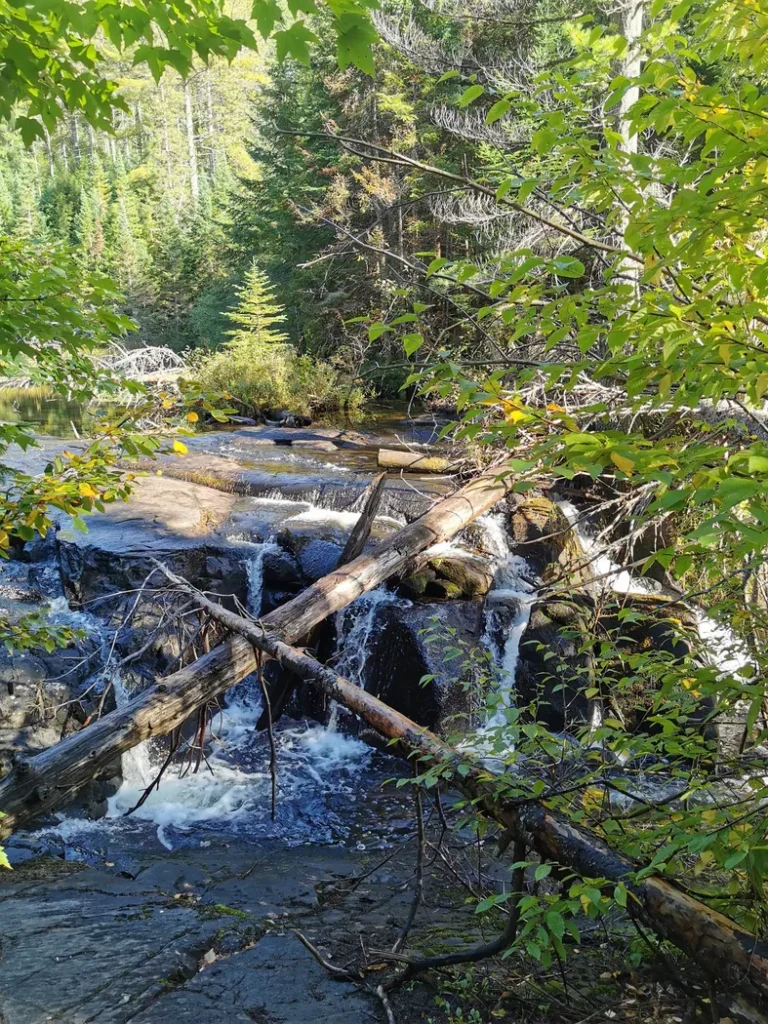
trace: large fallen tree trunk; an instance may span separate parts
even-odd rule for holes
[[[644,866],[614,851],[598,835],[576,826],[538,800],[505,799],[500,780],[489,780],[489,770],[364,690],[342,678],[311,657],[266,632],[260,624],[248,621],[208,600],[186,582],[164,569],[168,578],[225,627],[235,631],[261,652],[278,660],[299,677],[320,689],[327,697],[342,703],[386,739],[397,741],[394,750],[407,759],[417,758],[421,772],[435,765],[448,772],[452,785],[463,792],[480,812],[501,824],[508,835],[534,849],[544,861],[554,861],[588,878],[603,878],[613,884],[624,882],[630,893],[626,908],[633,918],[679,948],[703,969],[709,978],[716,978],[723,988],[715,994],[724,997],[725,1005],[732,1005],[735,995],[748,1002],[752,1019],[763,1021],[768,1002],[768,945],[669,881],[652,876],[635,883],[631,881]]]
[[[151,737],[162,736],[182,724],[194,710],[244,678],[258,667],[252,644],[237,634],[195,662],[133,698],[130,702],[26,762],[19,763],[0,783],[0,837],[67,802],[83,784],[113,763],[123,753]],[[265,628],[291,644],[309,635],[313,626],[401,571],[423,550],[450,538],[507,494],[512,479],[508,470],[485,473],[439,503],[419,519],[400,530],[369,554],[364,554],[320,580],[261,620]]]

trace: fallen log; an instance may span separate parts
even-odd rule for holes
[[[392,449],[378,449],[378,467],[386,469],[398,469],[409,472],[441,474],[456,471],[458,464],[443,457],[407,451],[403,451]]]
[[[167,734],[186,720],[196,709],[256,670],[257,663],[252,644],[237,634],[196,661],[133,698],[130,702],[34,757],[17,764],[0,783],[0,838],[48,811],[65,804],[81,786],[114,762],[121,754],[149,738]],[[263,618],[262,625],[290,645],[309,635],[313,626],[404,569],[415,555],[432,545],[447,540],[506,495],[512,480],[509,470],[498,470],[478,477],[381,544],[372,553],[361,555],[345,566],[339,568]]]
[[[762,1014],[768,1006],[768,944],[664,878],[648,877],[638,882],[632,880],[645,866],[618,853],[594,833],[577,826],[536,799],[517,800],[500,797],[499,780],[489,781],[489,770],[367,692],[339,676],[314,659],[266,632],[260,624],[246,620],[209,600],[183,580],[161,567],[168,578],[213,618],[323,692],[329,698],[342,703],[386,739],[396,741],[395,751],[407,759],[417,758],[422,772],[434,765],[451,770],[451,784],[463,792],[484,815],[502,824],[508,836],[535,849],[542,859],[558,863],[588,878],[603,878],[613,884],[624,883],[630,893],[626,908],[632,917],[681,950],[728,990],[719,992],[730,1007],[736,994],[749,1002],[754,1020],[766,1020]]]

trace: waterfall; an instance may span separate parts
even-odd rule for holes
[[[261,613],[263,601],[264,558],[269,553],[278,553],[281,549],[277,543],[270,541],[259,543],[247,543],[250,553],[246,563],[246,571],[248,587],[247,598],[247,610],[253,617],[258,618]]]
[[[379,608],[384,605],[394,605],[407,606],[410,602],[383,589],[375,589],[363,594],[350,605],[336,614],[338,660],[336,664],[336,672],[359,687],[364,686],[364,671],[369,652],[369,647],[376,634],[376,618]]]
[[[496,709],[485,724],[484,729],[498,728],[506,723],[505,711],[514,705],[514,693],[521,640],[530,619],[531,609],[536,597],[535,586],[530,582],[532,572],[526,561],[520,556],[508,553],[498,566],[494,576],[494,585],[487,595],[485,609],[486,619],[482,643],[495,655],[494,660],[499,669],[498,702]]]
[[[595,576],[600,577],[595,584],[603,589],[608,588],[620,594],[658,594],[661,588],[654,580],[643,577],[636,577],[616,563],[607,552],[600,550],[596,541],[579,521],[580,513],[570,501],[560,499],[557,503],[570,522],[586,556],[590,559]],[[751,661],[746,646],[733,632],[698,608],[696,612],[698,634],[712,663],[724,675],[739,676],[740,671]]]

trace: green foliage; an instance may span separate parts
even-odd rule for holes
[[[177,0],[172,4],[159,0],[104,5],[96,0],[57,0],[51,3],[35,2],[22,6],[4,0],[0,5],[0,121],[13,119],[26,144],[45,137],[67,111],[79,111],[93,127],[112,131],[114,112],[128,109],[115,78],[103,74],[115,52],[127,55],[134,65],[146,65],[157,82],[169,66],[185,77],[192,69],[194,57],[206,62],[214,55],[232,60],[243,47],[255,49],[258,43],[250,25],[242,19],[229,17],[221,0]],[[329,0],[341,67],[355,64],[372,71],[370,45],[375,36],[366,8],[372,6],[370,0]],[[276,26],[285,23],[285,12],[274,0],[257,0],[252,13],[263,39],[274,35],[281,58],[289,54],[305,62],[308,58],[307,44],[318,41],[301,17],[277,31]],[[292,15],[309,14],[320,10],[313,0],[304,0],[299,4],[288,3]]]
[[[230,339],[222,349],[200,362],[198,377],[202,387],[226,393],[247,407],[257,410],[280,410],[307,412],[358,407],[365,398],[361,388],[341,383],[338,370],[328,363],[299,354],[293,346],[285,342],[286,335],[276,326],[286,321],[284,308],[276,299],[274,289],[255,261],[246,275],[244,284],[236,290],[240,305],[224,315],[239,327],[228,332]]]
[[[289,344],[251,340],[244,334],[220,351],[205,359],[199,370],[199,380],[203,387],[225,393],[248,408],[258,410],[286,410],[306,413],[343,408],[357,408],[363,401],[363,394],[359,388],[340,383],[338,372],[329,364],[299,353]]]

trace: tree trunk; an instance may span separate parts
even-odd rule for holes
[[[370,535],[371,529],[379,509],[386,481],[386,474],[382,473],[373,481],[368,490],[362,513],[349,535],[339,560],[339,566],[346,565],[360,556]]]
[[[191,90],[188,80],[185,80],[184,85],[185,126],[186,130],[188,153],[188,161],[190,181],[190,190],[194,203],[197,204],[199,197],[199,179],[195,133]]]
[[[43,813],[64,804],[84,784],[128,750],[151,737],[162,736],[182,724],[194,710],[256,670],[257,662],[252,643],[236,635],[187,667],[158,682],[125,705],[31,759],[16,766],[0,783],[0,808],[7,817],[0,818],[0,836],[7,834]],[[309,634],[313,626],[404,569],[413,557],[429,546],[448,539],[506,495],[512,479],[509,469],[480,476],[377,547],[375,552],[360,557],[323,578],[289,602],[270,613],[260,621],[266,630],[292,644]]]

